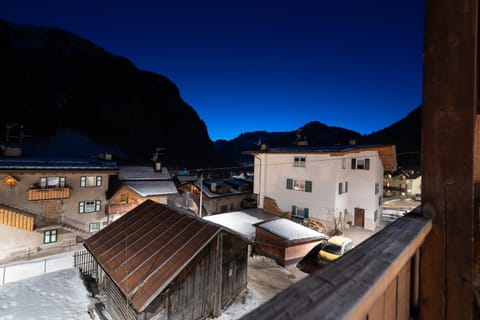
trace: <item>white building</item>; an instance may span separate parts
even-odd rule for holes
[[[342,220],[351,221],[353,225],[372,230],[378,225],[381,216],[384,170],[391,170],[396,168],[395,146],[373,146],[347,145],[349,146],[317,147],[274,148],[247,152],[254,156],[254,192],[258,197],[259,208],[263,208],[265,197],[273,199],[280,210],[284,212],[290,212],[292,217],[303,218],[310,217],[320,219],[332,224],[334,217],[342,216]]]

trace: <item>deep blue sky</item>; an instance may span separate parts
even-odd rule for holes
[[[316,120],[331,126],[340,126],[366,134],[379,130],[401,119],[421,103],[424,0],[352,0],[336,1],[328,0],[264,1],[260,0],[182,1],[58,0],[16,0],[0,2],[0,17],[13,22],[59,27],[88,39],[112,53],[127,57],[139,68],[165,75],[177,84],[184,100],[195,109],[206,123],[212,139],[231,139],[244,132],[260,130],[275,131],[295,130],[310,121]]]

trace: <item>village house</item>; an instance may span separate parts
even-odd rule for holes
[[[252,195],[250,182],[240,179],[230,178],[232,179],[204,179],[202,184],[202,179],[197,180],[196,182],[191,184],[191,193],[193,196],[197,205],[197,213],[201,197],[202,207],[201,216],[212,215],[210,214],[221,213],[252,207],[251,203]]]
[[[177,189],[173,181],[167,168],[156,164],[154,166],[119,166],[118,182],[112,184],[112,195],[109,199],[107,209],[110,219],[113,220],[126,213],[145,201],[149,199],[159,203],[166,204],[170,202],[170,198],[178,194]]]
[[[2,157],[0,161],[0,231],[2,235],[2,244],[0,248],[0,259],[5,260],[27,258],[38,253],[72,246],[82,241],[105,226],[107,222],[105,211],[106,195],[110,176],[117,174],[118,169],[116,163],[108,160],[95,158],[55,158],[33,157]]]
[[[386,172],[384,179],[384,193],[385,197],[399,196],[414,197],[421,194],[421,175],[419,171],[415,170],[400,169],[393,172]]]
[[[229,304],[247,288],[247,274],[248,244],[237,236],[218,225],[204,220],[192,213],[173,208],[147,200],[87,240],[84,245],[101,267],[99,280],[105,289],[107,310],[114,319],[204,319],[209,316],[219,316],[223,307]]]
[[[259,150],[246,152],[254,157],[254,192],[258,198],[258,208],[290,218],[302,220],[312,218],[325,221],[331,229],[335,221],[349,222],[353,225],[372,230],[379,224],[382,210],[383,186],[383,179],[384,171],[396,170],[396,159],[395,146],[376,146],[349,145],[345,146],[318,147],[266,148]]]

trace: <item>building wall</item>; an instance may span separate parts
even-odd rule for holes
[[[383,166],[377,151],[364,151],[344,154],[340,156],[316,153],[295,154],[277,153],[263,153],[255,156],[255,167],[254,192],[259,195],[259,207],[263,208],[263,198],[267,196],[274,199],[281,210],[286,211],[291,211],[293,206],[303,208],[308,208],[308,216],[327,221],[332,221],[332,217],[340,213],[344,214],[345,210],[353,217],[354,207],[365,208],[365,229],[375,229],[374,213],[377,209],[377,216],[381,215],[381,206],[378,201],[383,191]],[[287,189],[287,179],[311,181],[312,185],[311,192]],[[351,166],[352,158],[359,159],[370,159],[370,170],[357,169],[353,170]],[[294,166],[294,157],[305,157],[305,166]],[[347,181],[349,191],[339,194],[339,183],[343,183],[343,189]],[[375,194],[375,183],[379,184],[379,193]]]
[[[36,173],[14,172],[9,173],[5,172],[0,173],[0,179],[8,175],[14,176],[19,182],[12,188],[0,182],[0,203],[32,213],[36,215],[36,228],[45,214],[45,205],[53,205],[58,207],[59,212],[59,216],[64,218],[64,221],[87,232],[89,231],[90,223],[98,224],[102,228],[106,223],[105,207],[106,203],[106,191],[108,187],[109,174],[101,172],[83,172],[47,171],[49,172]],[[35,186],[39,186],[41,177],[66,177],[66,186],[71,189],[69,198],[65,199],[33,200],[28,200],[28,190]],[[27,236],[21,232],[13,231],[9,232],[14,240],[18,248],[29,248],[36,251],[38,247],[56,247],[65,245],[65,241],[69,242],[76,237],[74,232],[63,229],[57,229],[57,241],[49,244],[43,244],[43,231],[39,232],[33,231],[34,236]],[[79,201],[100,200],[100,210],[96,212],[86,213],[79,213]],[[80,176],[100,176],[102,180],[102,186],[86,187],[80,187]],[[17,249],[13,246],[2,246],[2,250],[8,247],[11,252]],[[58,228],[58,225],[52,224],[52,229]],[[84,237],[87,234],[80,234]]]

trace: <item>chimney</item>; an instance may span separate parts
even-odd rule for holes
[[[157,172],[161,171],[161,162],[157,161],[156,163],[155,161],[155,165],[154,169],[156,173]]]
[[[212,182],[210,188],[210,189],[212,192],[216,192],[217,188],[216,189],[217,184],[216,182]]]

